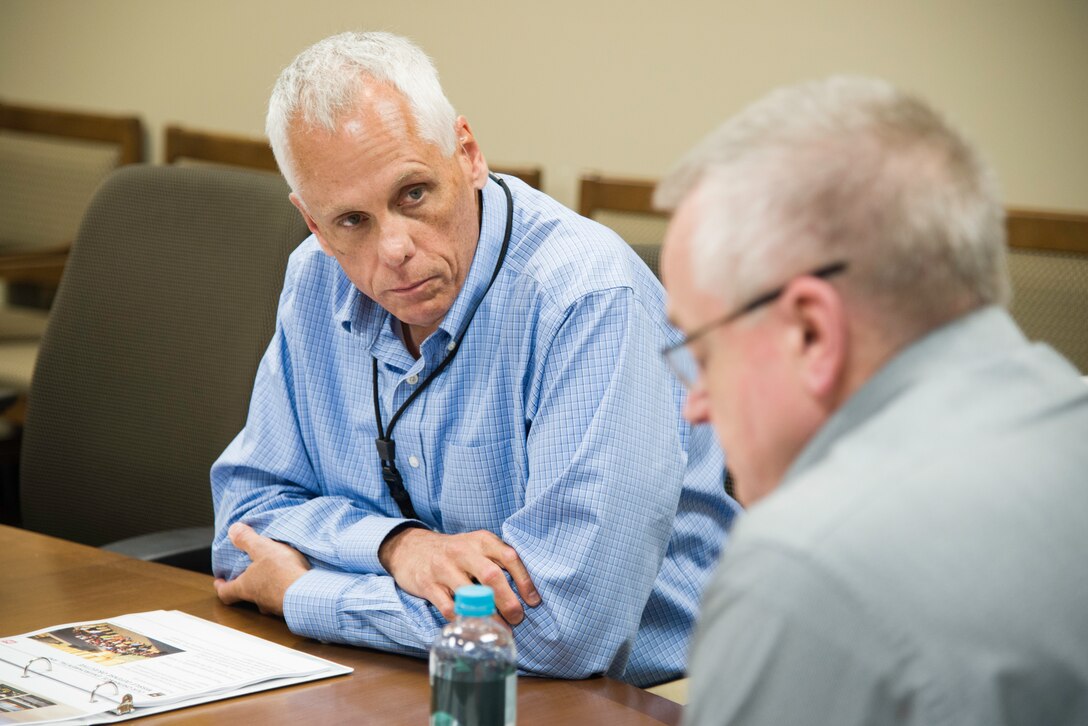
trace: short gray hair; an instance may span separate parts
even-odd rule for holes
[[[271,94],[266,121],[266,133],[280,168],[292,188],[296,188],[288,139],[290,126],[299,119],[307,127],[320,126],[332,133],[344,115],[353,109],[365,78],[389,84],[398,90],[406,99],[421,137],[437,146],[445,155],[452,155],[456,148],[456,112],[441,88],[437,71],[429,57],[408,39],[386,32],[345,32],[322,40],[303,51],[280,75]]]
[[[784,278],[840,259],[849,262],[848,285],[903,320],[935,321],[983,304],[1007,303],[1010,294],[1005,257],[1004,213],[993,173],[965,138],[928,105],[882,81],[849,77],[836,77],[777,90],[743,110],[697,145],[660,184],[654,196],[658,208],[675,209],[690,193],[700,214],[694,238],[692,260],[697,285],[712,293],[729,286],[728,304],[782,282]]]

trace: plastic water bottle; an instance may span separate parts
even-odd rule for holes
[[[495,617],[494,593],[490,587],[478,585],[460,587],[455,594],[455,619],[445,626],[434,642],[430,651],[431,726],[514,726],[516,719],[516,652],[512,632],[506,624]]]

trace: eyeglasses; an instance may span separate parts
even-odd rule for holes
[[[826,279],[847,270],[848,262],[840,261],[823,266],[813,271],[797,275],[778,288],[760,295],[736,310],[699,328],[685,337],[682,341],[662,349],[661,353],[672,371],[684,386],[689,389],[694,388],[700,377],[699,367],[689,347],[691,343],[717,328],[730,323],[774,301],[783,294],[794,279],[808,276]]]

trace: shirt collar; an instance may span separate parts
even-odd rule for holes
[[[846,401],[844,405],[828,419],[791,465],[782,482],[786,485],[820,462],[839,440],[877,414],[917,382],[940,375],[940,371],[968,366],[982,358],[1026,344],[1026,338],[1003,308],[992,306],[975,311],[942,326],[924,336],[901,351]]]
[[[489,178],[481,194],[481,223],[480,234],[469,272],[460,292],[433,337],[443,345],[464,330],[468,317],[487,290],[502,247],[505,230],[507,200],[500,186]],[[377,357],[383,358],[384,347],[383,340],[389,338],[399,341],[396,321],[390,314],[355,288],[341,271],[341,283],[336,293],[334,318],[344,330],[367,336],[365,343]]]

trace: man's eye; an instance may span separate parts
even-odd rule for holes
[[[363,215],[357,213],[354,213],[343,216],[338,224],[343,227],[355,227],[359,225],[363,222]]]
[[[424,197],[425,190],[423,186],[417,186],[411,188],[406,192],[406,196],[409,201],[416,202],[420,201]]]

